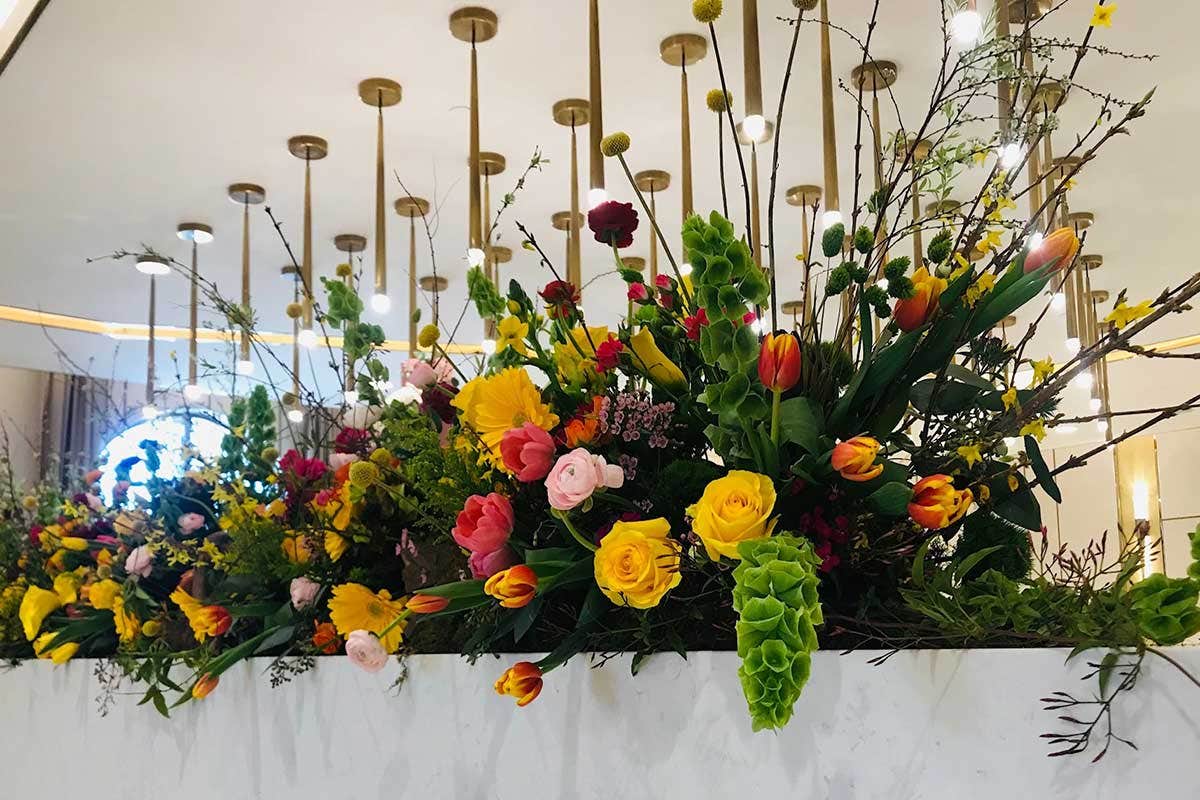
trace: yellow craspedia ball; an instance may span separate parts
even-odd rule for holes
[[[286,313],[289,318],[293,319],[297,319],[303,314],[303,306],[299,303],[294,302],[288,304],[286,307]]]
[[[360,488],[366,488],[372,485],[378,480],[380,475],[378,466],[370,461],[358,461],[350,464],[349,475],[349,480],[351,484]]]
[[[346,263],[337,264],[336,270],[336,274],[338,277],[345,278],[350,276],[353,274],[353,270],[350,264]]]
[[[706,96],[706,104],[709,110],[718,113],[722,113],[732,106],[732,93],[716,88],[709,91]]]
[[[272,463],[279,458],[279,452],[277,448],[273,447],[265,447],[260,454],[260,458],[267,463]]]
[[[392,461],[392,455],[390,451],[384,448],[376,448],[370,455],[370,461],[380,466],[390,466]]]
[[[693,15],[696,20],[703,24],[708,24],[713,22],[720,17],[723,10],[723,4],[722,0],[694,0],[693,5]]]
[[[427,324],[420,331],[418,337],[418,345],[424,348],[429,348],[438,342],[440,331],[437,325],[431,324]]]
[[[614,157],[627,151],[631,144],[631,140],[628,134],[624,132],[616,132],[603,138],[601,145],[601,150],[604,156],[609,157]]]

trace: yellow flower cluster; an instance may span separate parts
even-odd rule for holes
[[[503,464],[499,446],[505,432],[529,422],[548,432],[558,425],[560,419],[542,399],[541,392],[523,368],[511,367],[491,376],[482,376],[469,381],[453,399],[452,404],[460,413],[460,419],[465,426],[475,432],[482,444],[480,456],[498,466]]]

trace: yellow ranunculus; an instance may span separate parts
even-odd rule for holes
[[[106,579],[97,582],[88,587],[88,600],[95,609],[112,609],[116,597],[122,590],[121,585],[112,579]]]
[[[151,619],[142,624],[141,633],[148,638],[156,637],[161,634],[163,626],[160,621]]]
[[[643,327],[629,339],[634,366],[656,383],[668,389],[677,391],[686,388],[687,380],[680,368],[668,359],[659,348],[648,328]]]
[[[667,592],[679,584],[681,577],[679,566],[681,546],[669,537],[669,523],[664,517],[650,520],[634,522],[617,521],[602,541],[594,559],[594,575],[598,587],[615,604],[645,609],[657,606]]]
[[[708,483],[699,501],[689,507],[687,514],[693,518],[693,529],[702,541],[709,558],[716,560],[723,556],[739,560],[737,549],[740,542],[769,537],[778,521],[770,517],[776,501],[776,493],[771,478],[749,471],[733,470],[723,477]]]
[[[47,633],[38,636],[34,644],[34,651],[38,658],[49,659],[55,664],[60,665],[66,663],[78,652],[80,645],[76,642],[71,642],[55,647],[53,641],[58,633]]]
[[[33,641],[40,630],[43,622],[47,616],[61,607],[62,603],[58,595],[54,592],[35,586],[30,586],[26,591],[21,601],[18,612],[18,616],[23,626],[24,633],[28,641]]]

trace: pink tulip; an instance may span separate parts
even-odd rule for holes
[[[512,429],[504,433],[500,446],[501,453],[505,467],[520,481],[525,482],[540,480],[548,474],[553,464],[555,449],[554,441],[548,433],[533,423],[527,422],[522,427]]]
[[[506,544],[514,526],[514,515],[509,499],[499,494],[491,492],[488,496],[473,495],[467,499],[464,509],[458,515],[452,533],[454,540],[462,547],[472,552],[492,553]]]

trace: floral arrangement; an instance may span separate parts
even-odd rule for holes
[[[383,331],[364,323],[354,281],[327,281],[323,323],[346,330],[346,367],[368,409],[362,421],[333,408],[299,448],[278,453],[272,405],[263,386],[235,403],[222,458],[172,481],[151,481],[151,503],[100,502],[90,475],[77,495],[46,491],[11,500],[1,541],[0,645],[8,655],[68,660],[79,655],[112,657],[159,711],[212,694],[224,670],[251,655],[272,655],[274,683],[310,668],[317,655],[343,653],[367,671],[379,671],[398,652],[545,652],[537,661],[517,660],[497,678],[494,689],[524,707],[535,700],[552,671],[580,652],[635,651],[634,669],[653,652],[733,648],[754,729],[784,726],[808,679],[817,647],[1056,646],[1103,651],[1096,720],[1061,717],[1080,729],[1051,735],[1060,752],[1082,752],[1103,729],[1114,697],[1132,687],[1143,658],[1200,632],[1200,533],[1189,578],[1141,577],[1142,537],[1129,535],[1116,560],[1106,560],[1102,543],[1080,554],[1049,550],[1033,491],[1061,496],[1039,447],[1069,381],[1200,292],[1200,275],[1134,307],[1120,296],[1100,338],[1063,365],[1025,355],[1038,323],[1016,344],[995,333],[1000,322],[1052,294],[1077,266],[1080,238],[1069,226],[1030,236],[1065,201],[1070,177],[1057,183],[1030,220],[1014,216],[1021,170],[991,160],[1001,140],[1016,130],[1036,143],[1048,123],[1026,108],[996,140],[962,136],[962,86],[982,79],[1032,83],[1045,78],[1012,67],[1017,37],[978,46],[935,93],[923,123],[897,133],[880,187],[812,241],[800,258],[808,307],[803,324],[778,325],[774,230],[764,247],[722,213],[690,217],[674,243],[649,219],[671,271],[649,277],[622,262],[650,208],[610,200],[589,212],[588,227],[627,289],[632,312],[614,327],[588,324],[580,305],[580,288],[563,279],[526,226],[516,226],[549,275],[536,293],[513,281],[502,290],[477,266],[468,275],[472,303],[496,332],[495,353],[480,358],[469,379],[447,352],[439,324],[422,327],[422,357],[405,364],[402,391],[391,393],[378,351]],[[944,196],[953,177],[980,163],[986,173],[972,204],[932,220],[903,217],[916,185]],[[1099,124],[1076,144],[1083,162],[1145,112],[1149,97],[1130,104],[1104,99]],[[601,145],[631,178],[632,137],[617,132]],[[898,243],[929,224],[935,228],[917,261],[895,253]],[[914,181],[913,140],[935,140]],[[697,20],[711,24],[721,4],[696,3]],[[1052,709],[1094,703],[1062,694]],[[716,111],[728,113],[729,92],[722,86]]]

